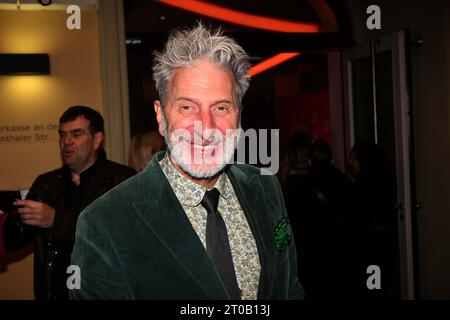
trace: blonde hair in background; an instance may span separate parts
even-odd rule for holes
[[[150,131],[152,132],[139,133],[134,136],[131,141],[129,149],[129,166],[133,168],[138,172],[142,171],[148,163],[152,158],[154,154],[165,149],[165,143],[163,137],[156,131]]]

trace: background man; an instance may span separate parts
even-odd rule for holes
[[[296,253],[279,186],[275,177],[260,175],[260,169],[246,165],[230,165],[238,138],[242,98],[248,87],[248,56],[239,45],[219,32],[212,32],[200,25],[191,30],[180,30],[170,37],[163,53],[157,53],[153,70],[160,99],[154,103],[160,133],[165,137],[169,152],[159,152],[144,171],[113,190],[87,208],[80,216],[72,262],[81,268],[81,290],[71,290],[71,299],[275,299],[303,298],[303,291],[297,279]]]
[[[70,263],[70,257],[74,242],[76,224],[80,212],[94,200],[116,185],[133,175],[135,170],[106,159],[106,154],[102,147],[104,136],[104,122],[102,116],[96,111],[86,106],[73,106],[64,112],[60,119],[59,143],[63,167],[41,175],[35,180],[25,200],[18,200],[13,204],[18,207],[19,219],[11,215],[5,221],[3,238],[5,242],[6,252],[21,248],[30,242],[34,240],[35,251],[34,260],[34,283],[35,295],[37,299],[68,299],[68,291],[66,284],[67,277],[66,270]]]

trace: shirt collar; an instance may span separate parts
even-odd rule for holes
[[[166,154],[160,162],[161,168],[167,178],[179,201],[184,205],[193,207],[198,206],[203,198],[205,193],[208,189],[194,182],[176,170],[169,158],[167,151]],[[228,199],[231,195],[231,187],[227,182],[227,176],[222,173],[219,177],[214,187],[217,188],[220,194],[223,198]]]
[[[218,190],[223,198],[227,199],[231,197],[232,191],[232,187],[230,183],[228,182],[228,178],[226,174],[222,173],[216,183],[215,186]]]

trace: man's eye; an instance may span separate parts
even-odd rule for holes
[[[180,107],[180,110],[183,112],[187,112],[192,111],[195,109],[191,106],[187,105],[184,105]]]
[[[215,110],[220,113],[223,113],[228,111],[229,109],[230,108],[226,105],[219,105],[217,106],[216,106]]]
[[[85,132],[83,131],[75,131],[71,133],[73,138],[79,137],[85,134]]]

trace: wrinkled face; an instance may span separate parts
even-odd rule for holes
[[[61,155],[63,163],[69,167],[72,171],[80,173],[90,167],[96,161],[96,152],[101,145],[103,138],[103,134],[99,132],[93,135],[89,132],[89,121],[81,115],[73,121],[62,123],[59,130],[59,142]]]
[[[163,109],[159,101],[155,101],[155,109],[159,126],[159,131],[166,141],[172,162],[186,173],[195,178],[209,178],[215,176],[228,163],[232,160],[237,141],[240,112],[235,96],[233,80],[231,73],[205,60],[201,60],[193,66],[179,68],[175,70],[168,89],[166,104]]]

